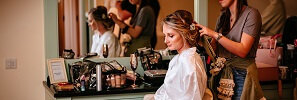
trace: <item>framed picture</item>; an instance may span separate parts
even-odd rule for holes
[[[48,72],[50,80],[51,85],[52,84],[62,82],[68,82],[68,78],[67,77],[65,65],[64,60],[64,58],[55,58],[53,59],[48,59],[47,62],[48,68]]]

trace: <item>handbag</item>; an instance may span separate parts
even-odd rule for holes
[[[149,70],[164,69],[165,69],[162,63],[163,62],[162,59],[162,55],[158,52],[155,51],[151,49],[147,49],[149,50],[140,50],[140,58],[141,64],[144,70],[144,71]]]
[[[262,36],[261,38],[260,36],[259,44],[259,48],[264,49],[271,49],[275,48],[277,41],[274,37],[273,39],[273,36]]]
[[[282,34],[277,34],[274,36],[264,36],[260,37],[259,44],[259,49],[270,49],[269,52],[272,58],[273,56],[274,58],[274,53],[273,55],[272,50],[273,48],[275,52],[276,50],[277,38],[282,36],[280,35]]]

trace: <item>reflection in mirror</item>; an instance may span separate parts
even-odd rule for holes
[[[164,36],[162,32],[161,25],[161,20],[167,15],[178,9],[182,9],[190,11],[193,14],[196,21],[198,20],[198,23],[201,23],[206,26],[208,21],[214,18],[207,18],[208,14],[213,14],[218,13],[220,12],[209,11],[212,13],[207,13],[208,9],[207,9],[209,5],[214,5],[214,3],[212,4],[208,4],[208,0],[169,0],[171,1],[165,0],[159,0],[161,8],[157,22],[157,43],[156,50],[161,49],[165,49],[166,47],[164,43]],[[44,26],[45,54],[45,59],[56,58],[63,53],[59,53],[58,50],[59,45],[64,45],[58,43],[58,11],[58,4],[63,0],[43,0],[44,8]],[[98,3],[93,1],[95,0],[79,0],[79,7],[87,8],[89,9],[90,5],[94,5]],[[82,25],[85,26],[80,28],[80,31],[87,31],[84,33],[90,33],[86,29],[86,23]],[[87,45],[82,45],[81,48],[84,48],[79,52],[87,52]],[[85,22],[86,18],[84,17],[79,17],[79,22]],[[80,12],[79,16],[84,16],[85,12]],[[79,37],[81,38],[87,38],[86,34],[81,36]],[[81,44],[87,43],[89,41],[85,41],[80,43]],[[47,70],[46,69],[46,75],[44,76],[48,76]],[[88,10],[82,10],[86,12]],[[203,3],[198,3],[200,2],[205,2]],[[216,10],[214,11],[218,11],[220,10]],[[122,58],[118,58],[116,59],[120,59]],[[85,2],[88,1],[88,3]],[[86,1],[84,2],[81,1]],[[198,17],[199,14],[199,19]],[[61,51],[63,50],[62,48]],[[79,53],[82,54],[84,53]]]
[[[71,49],[75,52],[76,56],[87,53],[88,50],[89,52],[89,47],[88,43],[89,37],[88,38],[89,33],[87,29],[87,24],[85,13],[89,5],[93,4],[92,0],[59,0],[58,3],[58,21],[59,41],[59,55],[61,56],[63,50],[66,49]]]
[[[113,2],[118,1],[116,0],[56,0],[57,3],[58,1],[58,25],[59,31],[58,29],[59,35],[59,55],[61,56],[64,49],[71,49],[76,53],[75,58],[90,52],[92,42],[92,38],[93,33],[89,28],[87,22],[87,13],[90,9],[99,5],[104,5],[109,9],[111,9],[113,5],[112,6]],[[178,0],[172,0],[169,2],[165,0],[158,0],[160,4],[161,8],[159,14],[156,25],[157,35],[157,43],[155,48],[156,50],[161,49],[165,49],[166,47],[163,36],[161,22],[164,17],[170,13],[178,9],[182,9],[190,11],[194,16],[194,5],[192,4],[199,5],[196,0],[191,0],[182,1]],[[118,38],[119,36],[118,32],[114,31],[115,34]],[[195,13],[199,12],[197,6]],[[207,9],[203,8],[199,11],[203,10],[207,11]],[[202,14],[198,16],[206,16],[208,15]],[[197,14],[195,14],[195,18],[197,18]],[[202,1],[207,2],[207,0],[202,0]],[[201,20],[199,21],[204,21],[208,22],[205,20]],[[203,18],[207,18],[205,17],[200,17]],[[201,0],[197,1],[201,2]],[[123,40],[120,41],[123,42]]]
[[[106,5],[104,6],[108,8],[108,10],[112,8],[118,0],[59,0],[58,3],[58,15],[59,45],[59,53],[61,57],[61,55],[64,49],[71,49],[76,53],[75,57],[78,57],[86,54],[90,52],[91,50],[92,40],[92,36],[94,33],[88,25],[87,17],[88,15],[88,11],[92,8],[96,7],[100,5]],[[114,34],[118,37],[120,36],[116,34]],[[118,32],[113,32],[116,33],[120,33]]]

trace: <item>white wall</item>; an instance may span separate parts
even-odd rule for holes
[[[215,25],[218,17],[220,14],[221,6],[218,1],[219,0],[209,0],[208,3],[208,27],[213,30],[215,29]]]
[[[45,64],[44,57],[45,59],[44,40],[44,21],[43,0],[1,0],[0,3],[0,52],[0,100],[44,100],[44,89],[42,83],[45,79]],[[5,59],[11,57],[17,57],[17,69],[5,70]]]

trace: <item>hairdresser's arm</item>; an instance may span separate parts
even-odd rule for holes
[[[239,43],[231,40],[223,36],[218,42],[226,49],[230,52],[240,57],[245,58],[246,56],[249,52],[254,42],[255,38],[251,36],[246,33],[243,32],[241,39],[241,41]],[[215,38],[219,36],[217,35],[215,35]]]
[[[132,13],[126,10],[123,10],[121,7],[121,3],[123,2],[118,2],[120,1],[116,2],[116,7],[118,11],[119,19],[123,21],[124,20],[126,20],[133,15]]]
[[[137,38],[140,34],[143,29],[143,28],[139,26],[131,27],[130,26],[126,24],[122,21],[117,18],[115,14],[111,13],[109,15],[116,24],[118,24],[121,29],[124,29],[127,25],[129,27],[127,31],[128,34],[133,38]]]
[[[230,52],[242,58],[245,58],[246,56],[249,52],[255,40],[255,38],[251,36],[246,33],[243,32],[242,35],[241,40],[240,42],[236,42],[229,39],[224,36],[222,36],[222,38],[218,40],[218,44],[219,43],[226,49]],[[203,28],[198,32],[202,33],[199,35],[203,36],[201,35],[206,35],[211,37],[215,39],[219,36],[218,33],[204,26],[198,24],[198,27]],[[240,32],[239,34],[241,34]]]
[[[132,16],[132,13],[128,12],[130,11],[124,10],[120,10],[122,11],[118,10],[118,14],[120,18],[119,19],[123,21],[126,20]]]

